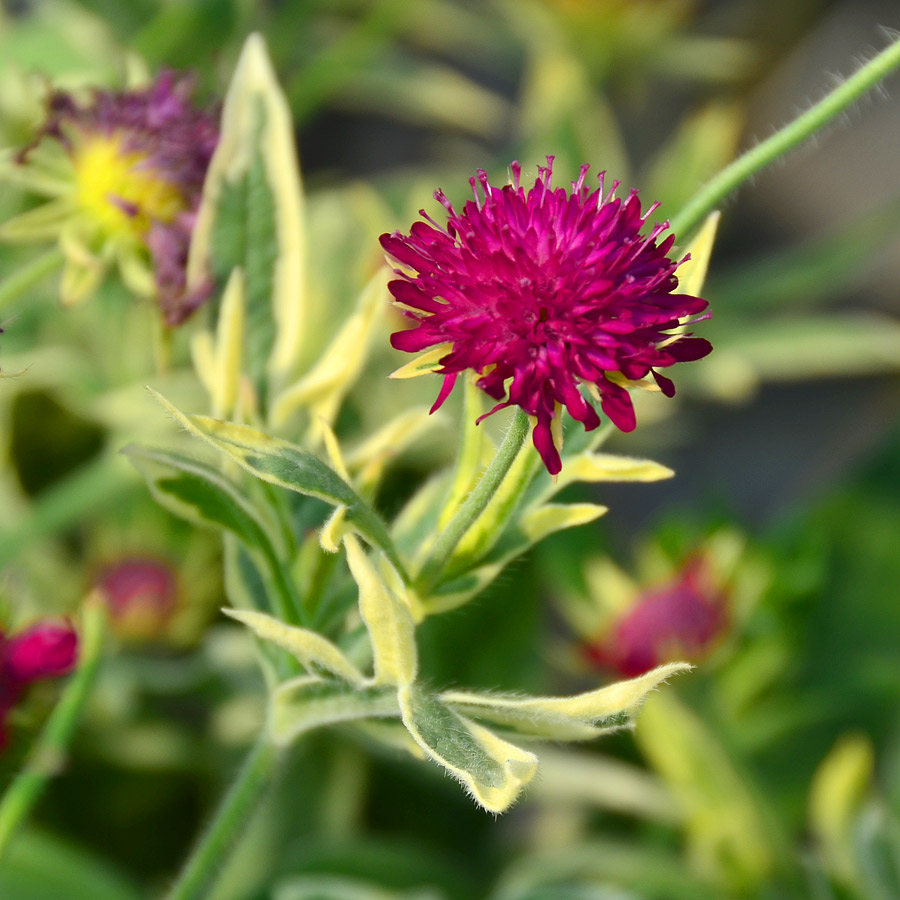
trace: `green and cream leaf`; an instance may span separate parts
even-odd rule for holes
[[[331,505],[347,507],[346,521],[370,543],[384,551],[395,567],[402,572],[402,567],[383,521],[335,471],[316,457],[294,444],[268,435],[247,425],[226,422],[204,416],[185,415],[157,393],[150,390],[169,413],[191,433],[205,441],[261,480],[309,496],[316,497]]]
[[[415,639],[415,624],[409,607],[398,597],[367,556],[354,536],[348,534],[344,538],[349,568],[359,588],[359,607],[361,616],[369,633],[372,646],[375,683],[399,686],[411,684],[416,677],[417,667],[417,655]]]
[[[521,735],[556,740],[578,740],[587,739],[630,725],[647,695],[660,684],[672,676],[689,670],[691,666],[685,663],[673,663],[657,667],[641,676],[571,697],[520,697],[456,691],[443,692],[439,697],[442,701],[464,715],[509,729]]]
[[[238,237],[231,250],[243,257],[219,262],[226,276],[234,265],[243,265],[248,283],[249,320],[259,323],[263,318],[272,323],[266,342],[268,374],[277,388],[285,383],[300,356],[304,331],[306,264],[302,185],[296,158],[292,120],[288,104],[278,84],[261,35],[252,34],[245,43],[224,102],[220,138],[207,175],[193,236],[187,272],[189,288],[199,287],[207,277],[217,254],[221,255],[221,218],[230,214]]]
[[[325,672],[357,687],[362,687],[366,681],[365,677],[338,647],[314,631],[288,625],[269,615],[257,611],[222,609],[225,614],[247,626],[261,639],[272,643],[294,655],[311,674],[316,675]]]
[[[438,697],[413,684],[400,688],[398,695],[403,722],[416,742],[430,759],[439,764],[461,783],[476,801],[488,811],[499,813],[509,808],[536,772],[538,760],[535,755],[500,738],[487,729],[457,713]]]
[[[272,693],[269,703],[268,731],[273,742],[282,746],[289,744],[305,733],[314,729],[335,724],[370,719],[397,717],[399,713],[396,689],[380,686],[356,687],[340,681],[318,679],[314,676],[301,676],[283,683]]]

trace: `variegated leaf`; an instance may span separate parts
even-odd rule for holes
[[[415,685],[400,688],[398,695],[403,722],[417,743],[430,759],[442,766],[461,783],[476,801],[488,811],[499,813],[509,808],[537,771],[537,756],[498,737],[490,731],[458,714],[439,698]]]

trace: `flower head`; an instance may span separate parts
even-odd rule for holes
[[[498,402],[490,413],[515,404],[536,419],[533,442],[552,475],[561,469],[561,459],[550,428],[562,406],[589,431],[600,424],[599,414],[578,386],[584,385],[610,420],[624,432],[635,428],[635,414],[625,383],[651,375],[666,396],[674,395],[673,383],[657,371],[676,362],[699,359],[711,351],[708,341],[680,332],[681,325],[708,306],[704,299],[677,293],[676,261],[668,257],[675,236],[662,237],[667,222],[641,233],[656,205],[643,214],[636,190],[623,199],[615,196],[619,181],[606,191],[602,172],[593,191],[585,184],[588,167],[583,165],[571,191],[552,187],[552,157],[526,192],[518,163],[511,164],[512,183],[499,188],[490,185],[484,170],[470,180],[474,196],[458,213],[440,190],[434,195],[449,213],[445,228],[421,212],[427,221],[413,224],[407,236],[398,232],[380,237],[383,249],[402,266],[388,288],[417,324],[391,336],[393,347],[411,353],[446,344],[437,372],[445,378],[433,410],[442,405],[462,371],[478,373],[478,385]]]
[[[16,706],[25,690],[33,682],[62,676],[71,671],[77,661],[78,651],[78,637],[71,625],[44,621],[8,638],[0,630],[0,748],[5,742],[4,721],[8,713]]]
[[[180,324],[205,298],[207,291],[186,294],[185,263],[205,175],[218,140],[217,118],[211,113],[194,107],[192,78],[165,70],[148,87],[126,91],[95,90],[86,103],[60,91],[49,96],[47,121],[34,141],[18,155],[18,164],[35,172],[22,174],[20,179],[55,198],[39,218],[28,212],[4,225],[2,233],[9,238],[42,237],[57,231],[70,264],[88,271],[88,276],[64,278],[64,299],[76,301],[93,287],[110,263],[117,262],[126,284],[137,293],[155,295],[169,325]]]
[[[176,610],[178,599],[178,587],[174,571],[163,562],[148,558],[136,557],[122,560],[104,570],[99,577],[97,584],[108,605],[114,630],[122,637],[139,639],[157,636],[171,619]]]
[[[592,662],[611,668],[626,677],[636,677],[663,663],[684,658],[695,659],[705,651],[720,634],[727,623],[725,595],[716,588],[706,560],[698,556],[689,561],[672,581],[646,593],[612,626],[608,635],[586,648],[586,654]]]

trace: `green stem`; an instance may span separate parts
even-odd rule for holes
[[[9,302],[15,299],[39,283],[46,277],[61,268],[65,259],[64,254],[57,246],[33,259],[4,278],[0,283],[0,309]]]
[[[720,172],[693,197],[671,220],[671,230],[684,241],[712,210],[716,208],[729,194],[755,174],[801,143],[837,116],[900,65],[900,39],[890,45],[862,67],[811,108],[767,139],[741,156]]]
[[[273,776],[278,758],[276,748],[263,737],[252,749],[236,779],[223,799],[212,821],[194,849],[176,883],[167,896],[167,900],[198,900],[208,895],[231,849],[245,827],[249,824],[253,811],[261,799]]]
[[[89,602],[85,607],[81,636],[80,661],[77,670],[71,677],[37,741],[24,767],[17,775],[0,802],[0,857],[5,850],[12,835],[28,815],[48,781],[58,772],[64,760],[69,742],[77,724],[94,680],[100,659],[105,629],[105,608],[98,602]]]
[[[518,408],[506,435],[495,456],[476,485],[447,526],[438,537],[416,580],[416,587],[422,594],[430,591],[439,580],[444,567],[459,542],[488,504],[496,492],[526,441],[530,427],[527,414]]]

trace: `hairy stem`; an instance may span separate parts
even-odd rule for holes
[[[518,408],[506,435],[495,456],[471,492],[436,541],[429,557],[424,564],[416,580],[416,587],[423,593],[427,593],[439,581],[443,568],[461,539],[477,519],[494,495],[526,442],[530,426],[527,414]]]
[[[896,40],[812,107],[764,141],[742,155],[715,176],[671,219],[671,230],[684,241],[706,216],[732,192],[755,174],[800,144],[840,114],[900,65],[900,40]]]

